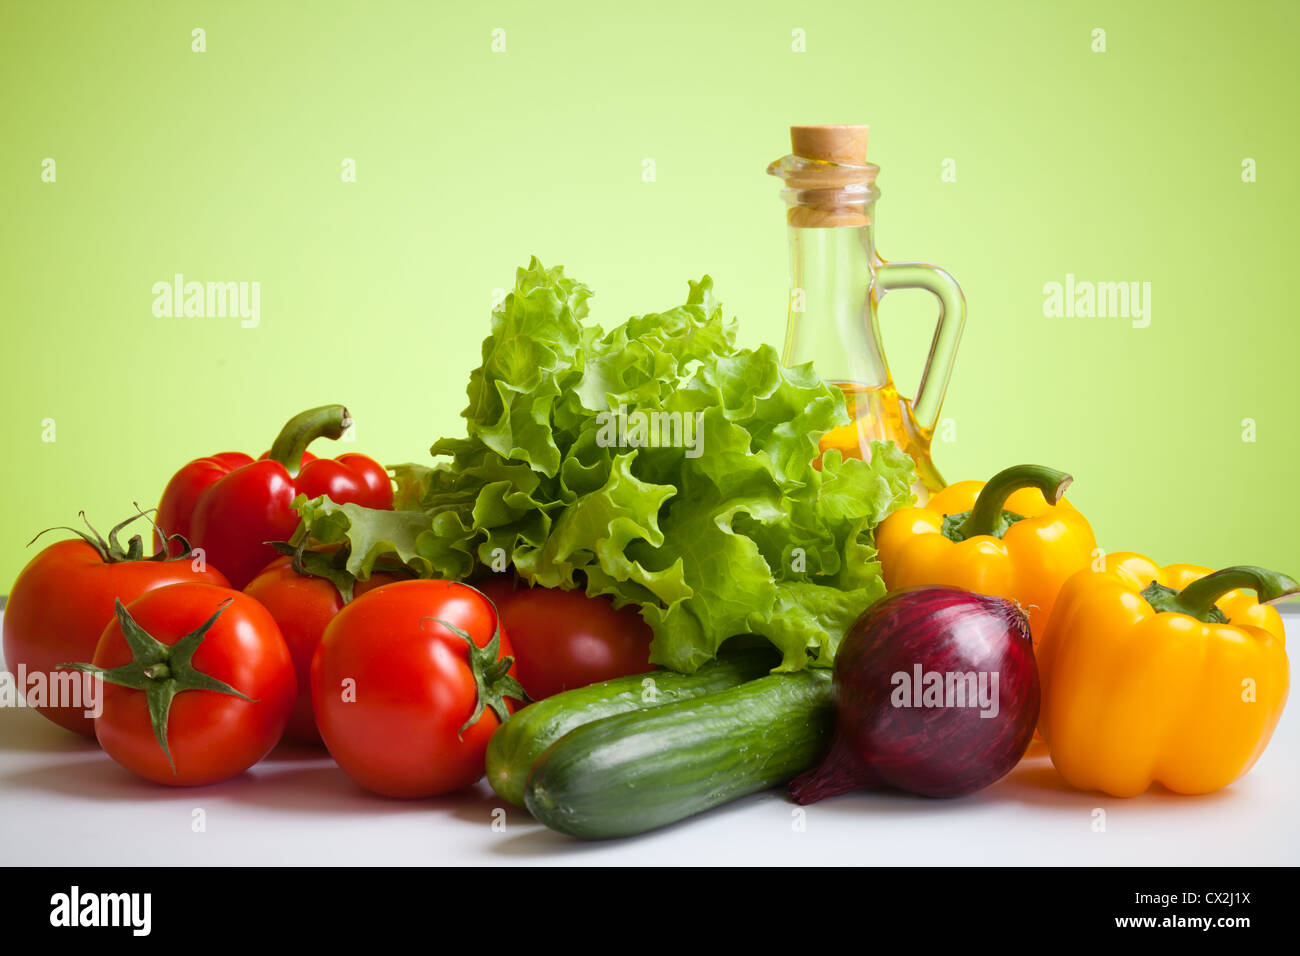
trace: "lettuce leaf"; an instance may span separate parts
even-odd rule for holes
[[[382,512],[320,499],[298,501],[305,531],[322,542],[349,542],[349,570],[364,580],[381,557],[397,558],[419,575],[463,579],[512,566],[531,584],[610,595],[618,606],[635,605],[654,632],[653,661],[689,673],[713,658],[724,641],[741,634],[760,635],[782,651],[781,671],[829,666],[846,628],[885,591],[871,538],[874,527],[892,510],[912,503],[913,462],[891,443],[874,443],[869,463],[828,451],[816,468],[820,435],[849,421],[841,391],[819,379],[811,366],[783,367],[773,348],[738,349],[735,320],[725,318],[707,276],[691,284],[685,304],[665,312],[632,317],[608,333],[586,322],[590,289],[533,259],[493,315],[480,366],[469,378],[465,437],[442,439],[430,448],[437,465],[395,465],[396,511]]]

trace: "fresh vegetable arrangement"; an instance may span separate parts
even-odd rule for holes
[[[915,507],[913,461],[891,442],[875,442],[865,460],[820,447],[823,435],[851,424],[843,392],[807,365],[785,368],[772,348],[742,349],[705,276],[676,309],[633,317],[608,332],[586,322],[589,289],[534,259],[496,310],[468,387],[465,435],[433,443],[434,463],[383,467],[361,454],[319,460],[305,449],[317,437],[339,438],[351,419],[340,404],[294,415],[262,459],[228,452],[182,466],[163,490],[150,558],[139,534],[120,546],[121,526],[45,547],[15,581],[4,616],[4,656],[54,686],[58,673],[102,693],[100,711],[41,698],[41,713],[67,728],[95,736],[108,755],[135,773],[168,786],[213,784],[253,766],[285,735],[326,748],[343,773],[373,793],[412,800],[458,791],[480,780],[554,830],[584,838],[622,837],[666,825],[747,794],[785,784],[800,804],[871,786],[956,798],[995,784],[1021,761],[1037,725],[1064,780],[1077,787],[1130,797],[1158,782],[1177,792],[1202,793],[1228,785],[1254,765],[1281,715],[1289,683],[1281,619],[1267,604],[1300,591],[1294,580],[1255,568],[1160,567],[1133,553],[1102,554],[1087,520],[1062,496],[1071,477],[1042,465],[1014,465],[985,482],[961,481]]]
[[[784,368],[774,348],[738,349],[734,320],[725,319],[708,278],[692,284],[686,304],[666,312],[634,317],[608,333],[583,323],[591,293],[584,285],[532,260],[494,315],[481,366],[470,375],[466,438],[440,440],[431,451],[451,460],[437,467],[409,465],[395,469],[399,492],[395,513],[321,499],[300,506],[305,530],[321,542],[348,542],[350,572],[363,579],[379,556],[394,555],[419,576],[461,580],[509,565],[530,585],[612,596],[616,606],[635,605],[653,632],[651,661],[687,673],[714,658],[723,642],[738,634],[759,634],[781,649],[783,672],[830,665],[841,636],[856,617],[885,591],[870,532],[894,508],[910,502],[911,462],[896,446],[881,444],[869,463],[828,453],[814,469],[820,434],[848,422],[842,392],[821,381],[810,367]]]

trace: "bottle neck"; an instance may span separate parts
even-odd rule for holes
[[[878,387],[889,383],[889,372],[881,347],[876,315],[876,270],[879,263],[875,248],[873,226],[879,191],[874,183],[880,168],[872,164],[846,165],[789,155],[771,164],[767,171],[785,181],[782,197],[786,204],[790,247],[790,291],[784,364],[797,365],[812,361],[821,378],[847,386]]]

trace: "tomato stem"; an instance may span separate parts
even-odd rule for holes
[[[495,628],[492,638],[480,649],[469,633],[453,624],[440,618],[430,617],[425,619],[434,621],[465,641],[468,646],[468,663],[475,680],[477,691],[476,705],[472,714],[459,731],[461,735],[478,721],[487,708],[491,708],[502,723],[511,715],[506,701],[507,697],[523,702],[529,700],[521,685],[508,673],[513,664],[513,657],[499,658],[501,633],[499,625]]]
[[[88,520],[84,511],[78,512],[90,533],[68,526],[57,526],[45,529],[37,534],[28,543],[28,547],[45,534],[54,530],[70,531],[83,539],[98,555],[105,564],[142,561],[161,561],[188,559],[191,552],[189,542],[180,534],[164,535],[151,516],[157,509],[142,510],[136,501],[137,513],[113,526],[106,537],[100,534]],[[149,557],[145,557],[142,535],[133,535],[124,549],[117,538],[125,527],[142,517],[148,518],[153,526],[156,538],[162,541],[162,547]],[[174,540],[181,542],[182,548],[178,555],[170,556],[168,544]]]
[[[318,577],[329,581],[338,592],[344,604],[352,602],[357,578],[346,568],[350,547],[347,543],[331,554],[309,549],[310,534],[295,532],[297,542],[269,541],[265,543],[273,547],[278,553],[291,557],[291,567],[296,574],[306,577]],[[304,531],[300,524],[299,531]]]
[[[513,657],[505,657],[488,666],[484,671],[484,678],[487,683],[492,684],[499,680],[507,674],[513,664]]]

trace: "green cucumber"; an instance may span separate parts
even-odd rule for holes
[[[834,718],[831,673],[825,668],[790,674],[773,674],[721,692],[652,709],[614,715],[577,727],[552,745],[534,764],[525,788],[525,804],[534,817],[554,830],[589,839],[628,836],[663,826],[742,796],[786,782],[815,763],[828,747]]]
[[[523,807],[525,782],[533,763],[551,744],[576,727],[609,716],[647,708],[654,708],[728,689],[766,674],[779,663],[779,657],[769,646],[727,652],[689,676],[665,670],[619,678],[570,690],[531,704],[510,717],[491,737],[486,756],[486,773],[493,790],[513,804]]]

